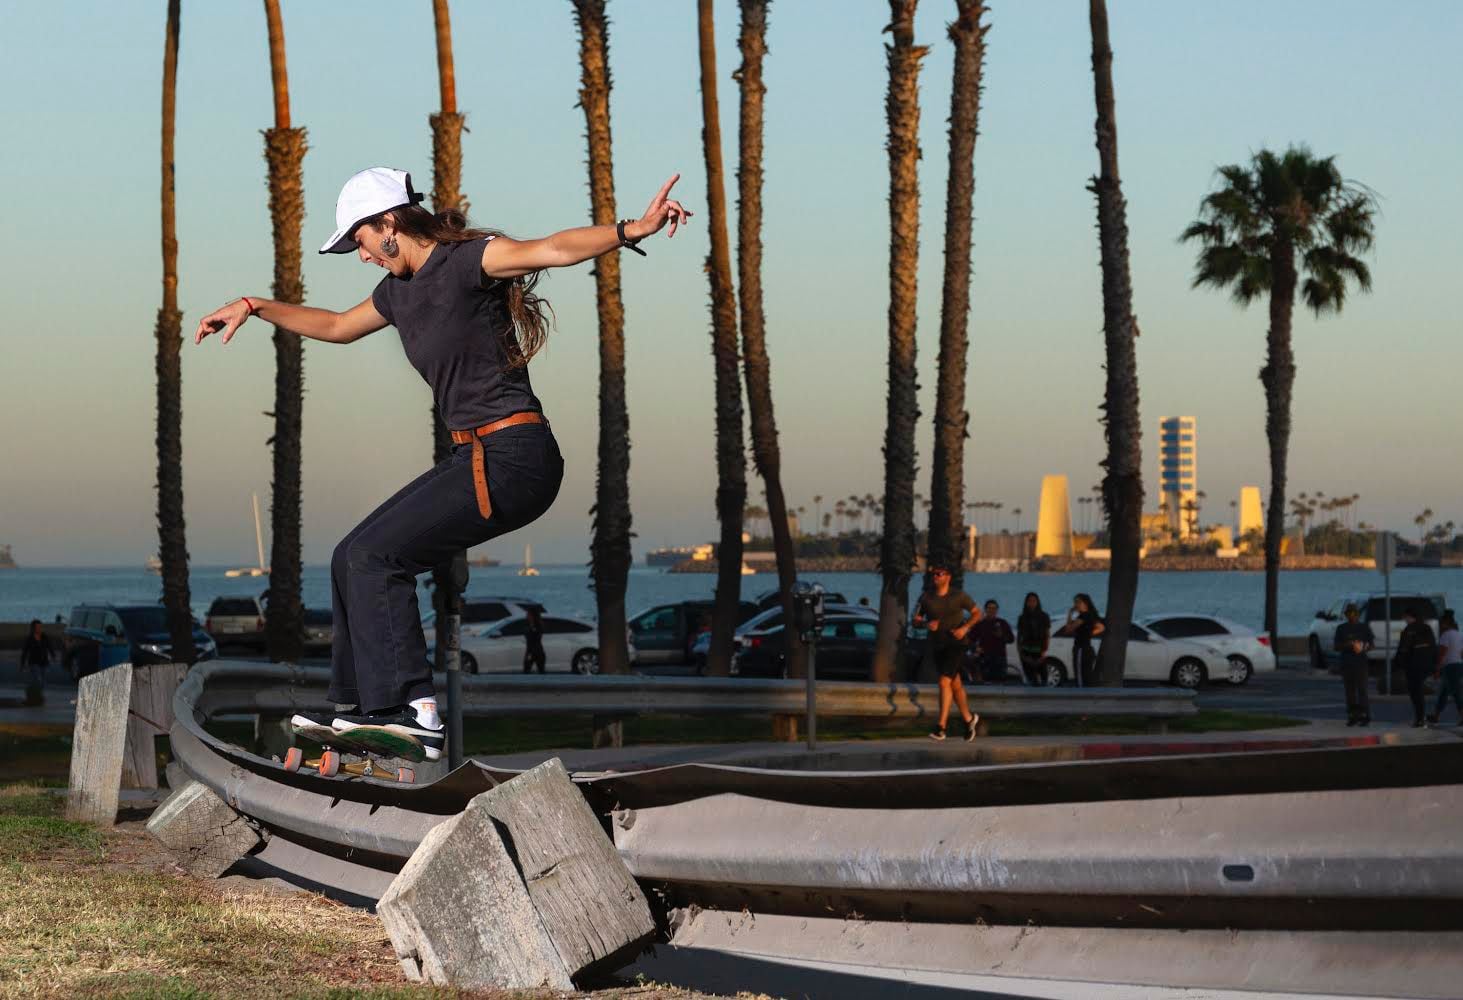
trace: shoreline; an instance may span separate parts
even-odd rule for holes
[[[1233,558],[1221,558],[1213,556],[1174,556],[1157,554],[1140,560],[1140,572],[1264,572],[1264,556],[1241,556]],[[1004,568],[988,570],[967,567],[966,572],[1017,573],[1065,573],[1106,572],[1109,561],[1079,557],[1041,557],[1022,563],[1015,560],[998,560]],[[1280,568],[1282,572],[1354,570],[1375,572],[1375,560],[1368,558],[1322,555],[1282,557]],[[857,557],[816,557],[797,560],[798,573],[827,573],[840,572],[877,574],[879,570],[877,556]],[[666,568],[666,573],[687,574],[714,574],[719,571],[717,560],[687,560]],[[756,575],[776,576],[775,558],[761,558],[762,553],[757,553],[759,558],[743,561],[757,571]],[[911,573],[923,573],[924,559],[917,559]],[[1442,565],[1407,567],[1453,569],[1458,567]]]

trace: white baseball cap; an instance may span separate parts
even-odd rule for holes
[[[421,202],[425,196],[413,190],[409,173],[398,169],[382,167],[372,167],[354,174],[344,185],[337,200],[336,213],[337,229],[321,248],[320,253],[348,253],[357,249],[358,244],[353,238],[354,231],[365,221],[390,210]]]

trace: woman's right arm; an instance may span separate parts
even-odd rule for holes
[[[345,313],[251,297],[225,305],[201,319],[195,334],[195,344],[201,343],[208,335],[222,332],[222,343],[227,344],[239,328],[252,314],[276,326],[307,338],[332,343],[350,343],[383,328],[388,325],[369,297]]]

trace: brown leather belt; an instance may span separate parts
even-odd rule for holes
[[[485,472],[485,463],[482,438],[507,428],[526,424],[547,423],[541,413],[525,411],[469,430],[455,430],[451,432],[452,441],[456,444],[471,443],[473,447],[472,464],[475,490],[480,514],[486,520],[491,517],[492,509]]]

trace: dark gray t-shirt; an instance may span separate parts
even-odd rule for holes
[[[436,404],[450,430],[470,429],[522,411],[542,412],[542,406],[533,393],[526,366],[508,367],[505,342],[514,335],[507,297],[510,282],[486,277],[480,266],[486,239],[437,244],[422,267],[407,279],[387,274],[372,293],[372,303],[385,320],[398,329],[407,358],[431,387]]]

